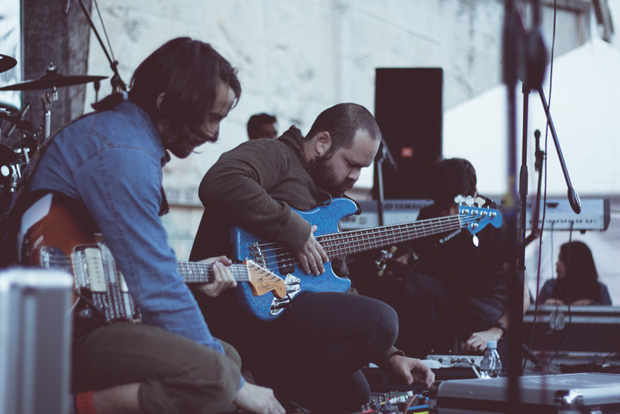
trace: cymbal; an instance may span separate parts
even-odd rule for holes
[[[17,62],[15,59],[9,56],[0,54],[0,73],[7,71],[11,69],[15,66],[16,66]]]
[[[74,76],[67,76],[57,73],[55,69],[47,69],[46,74],[36,79],[30,80],[0,88],[0,91],[7,90],[28,90],[51,89],[55,87],[62,87],[83,84],[108,78],[105,76],[92,76],[88,75]]]

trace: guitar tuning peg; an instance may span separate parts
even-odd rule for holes
[[[461,195],[457,195],[454,199],[454,201],[455,203],[460,205],[464,200],[465,202],[465,197]]]
[[[474,198],[471,196],[467,196],[465,199],[465,204],[470,207],[474,205]]]
[[[476,203],[478,207],[482,207],[486,204],[486,200],[485,199],[481,197],[477,197],[475,200]]]
[[[477,247],[479,246],[479,240],[476,234],[475,233],[472,237],[472,242],[476,248]]]

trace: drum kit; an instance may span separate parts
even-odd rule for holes
[[[0,103],[0,218],[10,205],[13,196],[22,178],[22,174],[41,141],[50,136],[52,102],[58,99],[57,88],[96,82],[106,78],[106,76],[69,76],[58,73],[54,65],[50,64],[45,74],[38,78],[6,86],[0,87],[0,91],[30,91],[41,90],[45,92],[41,96],[44,110],[43,128],[23,119],[30,107],[29,102],[19,111],[10,106]],[[16,66],[17,62],[14,58],[0,54],[0,74]],[[16,148],[2,143],[3,139],[10,137],[18,129],[22,134],[21,144]]]

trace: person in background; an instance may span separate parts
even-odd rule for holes
[[[128,93],[115,93],[94,106],[97,110],[69,123],[42,145],[41,153],[23,189],[23,200],[69,206],[76,212],[74,219],[85,221],[84,231],[102,234],[141,314],[141,323],[111,323],[94,305],[92,318],[75,311],[71,385],[77,414],[136,413],[158,414],[223,412],[232,405],[254,413],[285,413],[271,390],[243,381],[239,354],[233,347],[213,337],[189,289],[179,271],[176,254],[170,246],[160,215],[168,211],[162,184],[162,169],[172,155],[185,159],[200,145],[217,140],[221,123],[238,101],[242,89],[234,67],[207,43],[182,36],[165,43],[142,62],[133,75]],[[216,296],[237,284],[229,268],[230,260],[222,256],[210,258],[214,281],[195,287],[209,296]],[[69,236],[64,215],[57,225],[64,238]]]
[[[455,353],[477,354],[484,352],[488,340],[498,341],[498,348],[504,367],[508,369],[507,346],[508,321],[507,304],[507,263],[515,257],[516,253],[507,251],[506,226],[498,228],[489,225],[474,235],[464,228],[414,240],[397,246],[395,258],[401,265],[397,283],[393,284],[395,306],[400,320],[399,337],[396,345],[410,355],[421,358],[432,353],[446,354]],[[454,197],[460,196],[476,198],[481,207],[499,209],[492,200],[478,195],[476,171],[470,162],[462,158],[439,159],[429,166],[426,176],[426,193],[434,203],[421,209],[417,220],[458,215],[459,209]],[[529,306],[529,294],[524,283],[524,313]]]
[[[592,305],[613,305],[607,286],[598,280],[598,275],[592,253],[588,246],[584,243],[579,241],[566,242],[561,246],[556,265],[557,278],[548,280],[544,283],[537,300],[538,304],[583,306]]]
[[[248,121],[247,128],[248,137],[250,140],[266,138],[269,139],[273,139],[278,136],[277,127],[277,118],[273,115],[265,113],[260,113],[251,116]]]

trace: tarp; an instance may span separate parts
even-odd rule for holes
[[[618,199],[620,195],[620,51],[600,39],[593,39],[582,46],[567,53],[556,59],[553,65],[551,94],[549,90],[550,70],[548,66],[543,87],[546,100],[550,102],[550,111],[573,186],[582,199],[590,197]],[[445,157],[462,157],[471,161],[477,170],[479,191],[485,194],[500,197],[509,190],[508,173],[507,87],[500,85],[444,113],[443,153]],[[620,305],[620,273],[617,256],[620,245],[620,214],[612,212],[610,228],[605,233],[591,232],[570,235],[567,231],[546,232],[543,238],[541,268],[541,284],[555,273],[555,264],[560,245],[570,239],[584,241],[592,250],[601,281],[608,284],[614,305]],[[527,151],[529,199],[535,196],[537,180],[534,164],[535,141],[533,132],[537,129],[542,132],[541,146],[544,151],[546,119],[539,93],[532,91],[529,95],[528,140]],[[566,197],[567,188],[550,132],[547,149],[547,196]],[[533,242],[526,250],[526,272],[531,292],[536,293],[536,269],[538,262],[538,242]],[[523,108],[522,84],[517,85],[517,166],[521,165]]]
[[[550,103],[550,111],[573,186],[581,196],[596,195],[620,195],[620,51],[600,39],[594,39],[554,60],[552,76],[548,65],[543,87],[545,96]],[[444,113],[444,157],[460,156],[469,159],[477,169],[480,189],[492,194],[504,194],[507,189],[508,140],[507,119],[507,87],[500,85]],[[546,118],[538,91],[529,92],[528,143],[529,189],[535,191],[534,153],[535,149],[534,130],[539,129],[542,134],[541,146],[544,151]],[[558,195],[566,195],[566,184],[556,153],[556,148],[549,132],[548,148],[548,193]],[[523,96],[521,83],[517,87],[517,165],[521,163],[523,108]],[[549,93],[550,78],[553,87]]]

